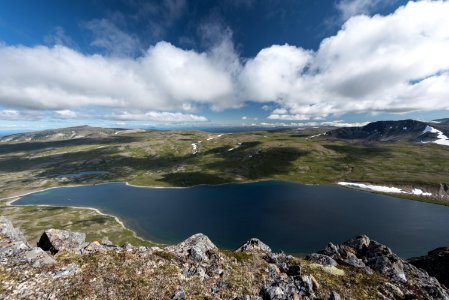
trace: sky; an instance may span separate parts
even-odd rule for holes
[[[355,0],[245,0],[210,1],[166,0],[153,1],[133,0],[43,0],[39,1],[3,0],[0,4],[0,130],[43,129],[85,124],[109,127],[201,127],[254,125],[261,126],[297,126],[327,124],[346,125],[384,119],[407,119],[430,120],[449,116],[449,1]]]

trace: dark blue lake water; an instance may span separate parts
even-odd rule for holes
[[[146,239],[166,243],[178,242],[195,233],[202,232],[209,236],[214,243],[223,248],[235,248],[252,237],[258,237],[277,251],[281,250],[291,253],[309,253],[319,250],[330,241],[338,243],[360,234],[367,234],[372,238],[389,246],[397,253],[403,257],[422,255],[437,247],[449,244],[449,207],[435,205],[385,196],[328,185],[310,186],[287,182],[260,182],[247,184],[231,184],[215,186],[200,186],[189,188],[170,188],[166,189],[133,187],[120,183],[116,183],[91,186],[58,188],[25,196],[13,204],[42,204],[64,206],[83,206],[97,208],[103,212],[117,216],[130,228]]]

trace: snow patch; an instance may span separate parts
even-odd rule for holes
[[[370,190],[379,192],[396,193],[405,193],[405,192],[398,188],[392,187],[382,186],[366,184],[357,183],[343,182],[338,182],[339,185],[353,187],[358,187],[358,188]]]
[[[219,137],[223,136],[223,134],[220,134],[216,136],[209,137],[205,140],[209,141],[217,138],[221,138]]]
[[[425,192],[420,189],[414,188],[416,189],[413,189],[411,193],[415,195],[431,196],[432,194],[433,193]]]
[[[238,143],[236,146],[229,149],[228,148],[228,152],[232,151],[238,148],[239,148],[242,143]]]
[[[194,154],[198,153],[198,149],[197,144],[193,143],[191,144],[192,146],[192,154]]]
[[[338,182],[339,185],[350,187],[354,187],[362,189],[367,190],[378,192],[392,193],[405,194],[410,194],[424,196],[432,196],[432,193],[426,192],[420,189],[416,188],[409,192],[396,187],[392,187],[376,185],[366,184],[360,183],[342,182]]]
[[[427,125],[423,132],[423,134],[429,132],[438,134],[437,135],[437,140],[433,141],[432,143],[438,144],[441,145],[449,146],[449,138],[441,131],[435,128]],[[424,143],[428,143],[426,142],[421,142]]]

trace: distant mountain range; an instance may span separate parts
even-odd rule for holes
[[[335,128],[330,127],[310,128],[304,128],[309,130],[302,131],[304,136],[321,132],[323,136],[336,139],[365,141],[370,142],[394,142],[403,141],[423,143],[435,143],[449,146],[449,118],[425,122],[410,119],[406,120],[392,121],[378,121],[370,123],[364,126],[345,127]],[[37,142],[58,141],[85,138],[100,138],[127,133],[140,132],[146,131],[141,129],[106,128],[86,126],[80,126],[23,133],[19,133],[6,136],[0,138],[0,142]],[[275,130],[270,127],[265,130]]]
[[[142,130],[134,130],[115,128],[109,128],[93,127],[85,125],[85,126],[68,127],[68,128],[46,130],[33,132],[21,133],[5,136],[0,138],[0,142],[39,142],[69,140],[73,139],[86,138],[100,138],[123,133],[128,132],[144,131]]]
[[[359,140],[383,142],[395,142],[399,141],[422,142],[433,142],[433,143],[449,145],[449,140],[447,136],[449,135],[449,119],[442,119],[429,122],[424,122],[408,119],[410,120],[390,121],[379,121],[370,123],[364,126],[354,127],[344,127],[328,131],[325,135],[329,137],[340,139]]]

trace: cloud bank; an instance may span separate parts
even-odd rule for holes
[[[52,47],[40,46],[32,47],[0,45],[0,118],[17,119],[31,111],[52,111],[61,118],[78,118],[81,112],[99,108],[105,112],[103,117],[118,120],[207,121],[205,117],[193,113],[206,106],[216,111],[243,106],[245,102],[276,103],[278,107],[271,111],[269,118],[283,120],[315,120],[348,113],[383,112],[401,113],[415,111],[449,109],[449,1],[421,1],[409,3],[387,16],[372,16],[360,15],[349,18],[336,35],[323,39],[317,52],[290,45],[276,45],[263,49],[253,58],[241,58],[236,51],[229,34],[205,52],[182,49],[166,42],[158,42],[138,57],[119,55],[88,55],[62,45]],[[96,36],[95,43],[102,47],[114,48],[113,41]],[[107,23],[90,24],[107,32]],[[133,50],[116,44],[122,54]]]

